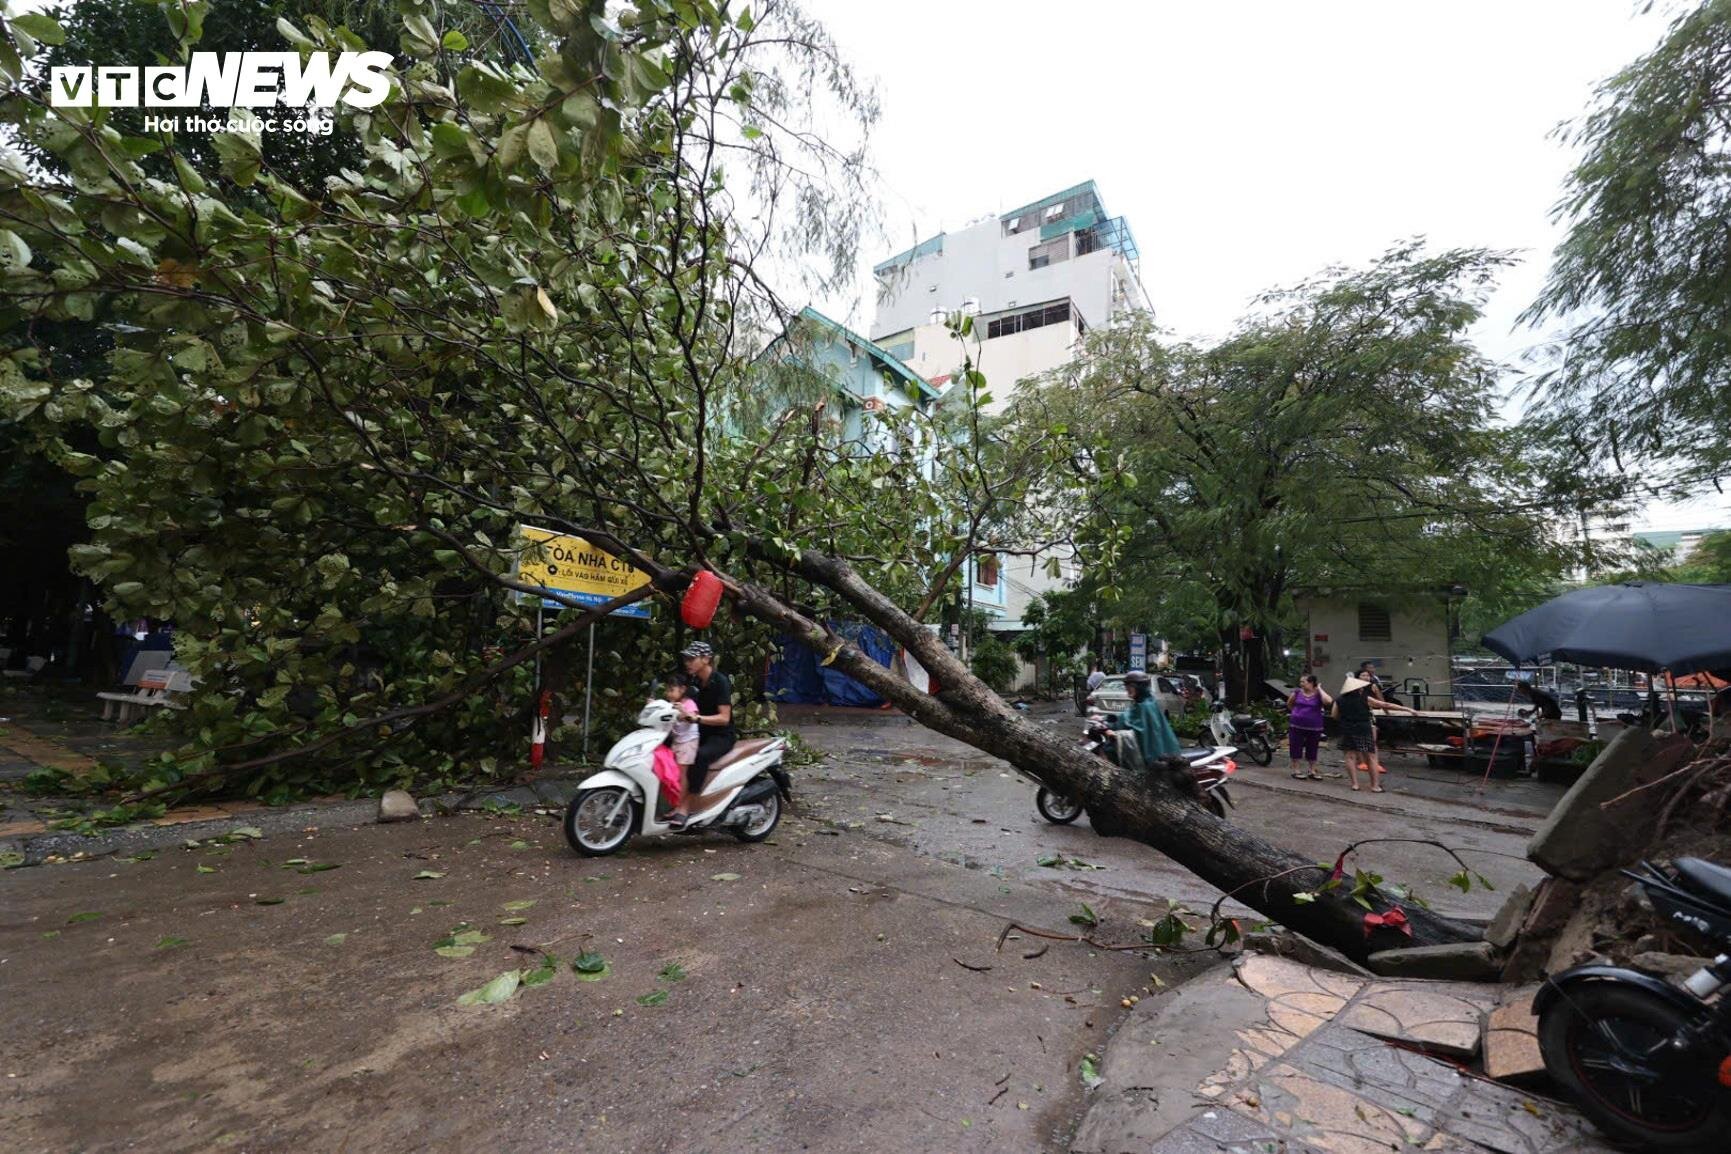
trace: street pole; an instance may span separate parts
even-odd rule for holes
[[[586,763],[589,756],[590,728],[593,674],[594,638],[594,623],[590,622],[588,629],[588,647],[583,724],[583,757]]]

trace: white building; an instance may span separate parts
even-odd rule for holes
[[[974,316],[970,355],[989,380],[993,411],[1006,406],[1019,382],[1068,363],[1080,353],[1084,332],[1149,307],[1139,276],[1139,252],[1127,221],[1109,216],[1093,181],[1087,181],[1006,213],[985,218],[958,231],[939,234],[874,266],[879,289],[871,339],[933,385],[944,386],[960,368],[965,354],[944,324],[946,315],[960,311]],[[963,600],[995,615],[994,631],[1019,632],[1023,610],[1036,594],[1068,584],[1078,573],[1067,561],[1059,579],[1048,577],[1044,557],[1006,557],[969,575],[972,586]]]

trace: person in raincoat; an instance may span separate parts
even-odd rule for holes
[[[1162,759],[1178,756],[1182,748],[1177,736],[1159,703],[1154,699],[1152,679],[1146,672],[1133,670],[1125,675],[1125,684],[1131,695],[1131,705],[1117,716],[1117,728],[1128,729],[1136,734],[1139,751],[1146,766]]]

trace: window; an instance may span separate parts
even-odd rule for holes
[[[1029,269],[1037,269],[1068,260],[1070,256],[1069,236],[1065,235],[1045,243],[1034,246],[1029,250]]]
[[[1070,301],[1066,300],[1057,303],[1033,308],[1023,312],[1006,315],[987,321],[987,340],[1049,325],[1069,322],[1071,315]]]
[[[999,562],[995,556],[988,556],[980,559],[977,565],[976,584],[981,587],[992,588],[997,587],[999,572]]]
[[[1363,641],[1390,641],[1392,637],[1390,615],[1387,607],[1360,602],[1357,608],[1358,616],[1358,640]]]

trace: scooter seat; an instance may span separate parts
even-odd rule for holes
[[[1682,858],[1675,862],[1679,882],[1685,888],[1731,909],[1731,870],[1698,858]]]
[[[709,768],[711,773],[715,772],[760,752],[778,739],[772,737],[737,742],[732,749],[712,763]]]

